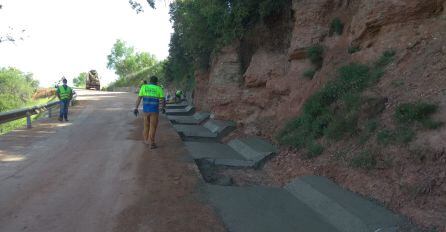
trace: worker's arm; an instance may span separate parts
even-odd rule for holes
[[[136,106],[135,109],[138,109],[141,101],[142,99],[141,95],[140,97],[139,95],[136,102]]]
[[[139,113],[139,110],[138,110],[142,97],[140,96],[139,95],[136,102],[136,106],[134,110],[134,115],[137,117]]]
[[[164,109],[166,105],[166,103],[165,98],[160,99],[161,101],[161,105],[162,109]]]
[[[161,107],[161,113],[165,114],[165,108],[166,102],[164,98],[160,98],[160,101],[161,105],[160,103]]]

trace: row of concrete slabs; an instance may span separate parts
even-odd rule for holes
[[[282,188],[256,186],[252,187],[240,187],[208,185],[206,189],[210,202],[216,209],[229,231],[240,232],[270,232],[274,231],[289,232],[401,232],[418,231],[406,219],[391,212],[378,204],[342,188],[326,178],[318,176],[305,176],[297,179]]]
[[[236,125],[235,122],[209,119],[211,113],[201,112],[197,112],[189,116],[167,115],[168,119],[173,123],[173,127],[179,134],[185,142],[187,148],[191,156],[196,160],[206,160],[215,165],[219,165],[237,167],[256,167],[266,158],[275,153],[276,149],[270,144],[261,138],[253,137],[232,140],[226,144],[220,142],[220,140],[235,129]],[[189,106],[184,106],[186,112]]]
[[[393,213],[377,203],[342,188],[325,177],[313,176],[307,176],[296,179],[282,188],[276,187],[253,186],[247,187],[225,186],[207,184],[205,189],[210,202],[222,219],[229,232],[268,232],[272,231],[289,232],[392,232],[405,231],[409,232],[418,231],[404,218]],[[209,119],[210,113],[195,112],[181,116],[177,114],[168,114],[169,119],[184,141],[191,156],[196,160],[205,160],[213,165],[240,168],[256,168],[268,158],[277,152],[275,147],[263,139],[255,137],[241,138],[234,139],[225,144],[221,142],[222,138],[235,129],[235,124],[231,122]],[[181,110],[188,111],[188,105],[181,108],[176,108],[177,112]]]

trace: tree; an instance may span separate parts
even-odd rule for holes
[[[137,1],[133,0],[129,0],[129,3],[133,10],[135,10],[137,14],[142,13],[140,12],[144,12],[144,7]],[[155,7],[155,1],[153,0],[147,0],[147,4],[148,3],[150,7],[154,9]]]
[[[135,52],[135,49],[133,47],[129,46],[125,42],[121,40],[117,40],[113,46],[110,53],[107,57],[108,61],[107,66],[109,69],[114,70],[119,77],[111,86],[114,87],[134,86],[139,84],[142,80],[148,80],[149,76],[154,75],[158,76],[161,82],[164,78],[164,70],[165,62],[157,60],[155,56],[147,52]]]
[[[73,83],[75,87],[85,87],[86,83],[87,75],[89,75],[85,72],[83,72],[79,74],[78,77],[77,77],[73,79]]]
[[[166,80],[184,84],[184,80],[191,80],[195,70],[203,69],[207,69],[210,63],[210,58],[212,54],[216,53],[223,47],[243,38],[249,30],[253,28],[256,24],[270,17],[280,15],[285,12],[286,7],[291,5],[291,0],[190,0],[186,1],[174,1],[170,6],[170,15],[174,31],[172,35],[169,47],[169,56],[166,68]]]
[[[0,32],[0,43],[5,42],[10,42],[14,43],[17,40],[24,40],[24,33],[27,31],[24,29],[22,29],[17,32],[13,27],[9,26],[8,28],[8,32]],[[4,7],[2,6],[4,5],[0,4],[0,10]]]
[[[15,109],[24,106],[27,102],[31,100],[32,95],[36,90],[39,84],[38,81],[32,78],[32,74],[23,73],[23,72],[15,68],[0,68],[0,112],[12,109]]]

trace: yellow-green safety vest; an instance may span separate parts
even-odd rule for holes
[[[141,87],[139,94],[140,97],[151,97],[153,98],[160,99],[164,98],[164,93],[162,88],[156,85],[152,84],[146,84]]]
[[[59,95],[61,100],[66,100],[71,98],[72,93],[72,89],[68,86],[67,85],[65,89],[64,86],[59,86],[58,89]]]

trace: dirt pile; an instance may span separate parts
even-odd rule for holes
[[[273,139],[286,123],[299,115],[306,100],[329,81],[334,79],[339,67],[353,62],[368,64],[375,61],[386,51],[395,51],[395,58],[377,84],[363,93],[377,99],[384,99],[382,112],[379,116],[379,129],[394,128],[394,111],[399,104],[407,102],[426,102],[438,104],[438,110],[432,117],[446,122],[446,0],[416,0],[394,1],[370,0],[293,0],[291,6],[280,16],[266,20],[253,28],[243,39],[223,49],[213,57],[210,69],[196,72],[195,103],[199,109],[213,112],[217,118],[235,120],[240,128],[237,133],[253,134]],[[374,138],[360,144],[354,137],[333,143],[327,141],[322,155],[313,160],[303,160],[300,152],[292,150],[283,151],[279,156],[266,165],[266,169],[280,184],[302,174],[318,174],[328,176],[350,189],[379,200],[395,210],[402,212],[418,223],[427,227],[432,225],[437,226],[439,231],[446,231],[446,181],[445,166],[446,126],[433,130],[418,128],[416,138],[409,144],[380,145]],[[377,161],[374,170],[352,169],[347,159],[353,154],[362,153],[365,148],[377,156]],[[319,65],[314,63],[307,50],[316,45],[322,46],[323,54]]]

